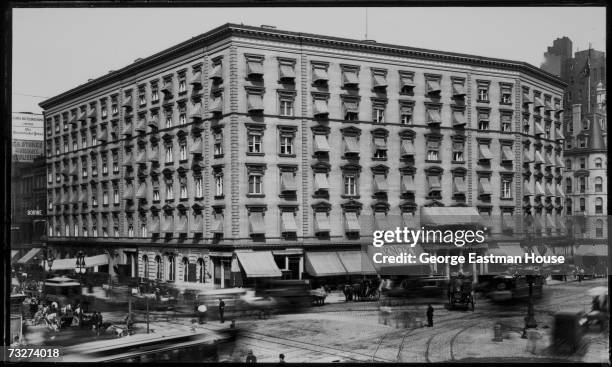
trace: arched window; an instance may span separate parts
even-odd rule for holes
[[[602,159],[600,158],[596,158],[594,162],[595,168],[602,168]]]
[[[579,209],[580,212],[585,212],[586,208],[586,203],[585,198],[580,198],[579,203],[580,209],[579,207],[580,211]]]
[[[161,257],[158,254],[155,258],[156,268],[156,279],[159,280],[163,280],[162,263]]]
[[[565,164],[566,167],[564,167],[568,170],[571,170],[572,168],[572,163],[571,159],[566,159]]]
[[[598,214],[602,214],[603,212],[603,200],[601,197],[597,197],[595,201],[595,213]]]
[[[142,256],[143,268],[144,268],[143,277],[148,279],[149,277],[149,263],[147,254]]]
[[[603,185],[603,181],[602,177],[596,177],[595,180],[595,192],[598,193],[602,192]]]
[[[595,232],[596,237],[600,238],[603,237],[603,220],[601,219],[597,219],[596,222],[595,226],[596,234]]]
[[[565,181],[566,187],[566,194],[571,194],[573,189],[572,186],[572,179],[571,177],[567,177]],[[570,201],[571,203],[571,200]]]
[[[197,262],[198,282],[201,283],[205,283],[206,276],[206,272],[205,263],[204,259],[200,258],[198,258]]]
[[[183,281],[186,282],[188,281],[189,265],[189,261],[187,257],[183,257],[182,261],[183,277]]]
[[[566,215],[572,215],[572,199],[568,198],[566,200]]]
[[[176,259],[174,255],[173,254],[169,254],[171,255],[168,255],[168,267],[169,265],[168,272],[168,281],[175,281],[176,265]]]

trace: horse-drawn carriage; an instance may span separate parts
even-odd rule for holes
[[[346,301],[378,301],[380,298],[380,288],[379,290],[380,282],[378,279],[364,279],[360,282],[351,284],[345,284],[343,288],[343,292],[345,296]]]
[[[472,281],[470,278],[456,277],[452,277],[449,283],[448,296],[449,308],[453,309],[457,306],[461,306],[469,308],[474,312],[474,294],[472,286]]]

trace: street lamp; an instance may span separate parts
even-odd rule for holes
[[[85,256],[83,252],[79,251],[77,255],[77,257],[75,267],[75,273],[80,274],[85,274],[86,272]]]

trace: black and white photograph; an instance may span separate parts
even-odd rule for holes
[[[339,6],[265,7],[173,7],[172,3],[134,7],[13,7],[10,11],[10,141],[10,241],[4,244],[10,313],[4,345],[5,362],[294,363],[610,363],[606,66],[606,6],[377,7],[374,1],[368,6]]]

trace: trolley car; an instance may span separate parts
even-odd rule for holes
[[[66,348],[63,362],[181,362],[218,362],[218,348],[221,343],[229,342],[232,338],[231,334],[225,334],[209,331],[188,333],[175,331],[150,334],[139,334],[116,339],[107,340],[85,343]]]

